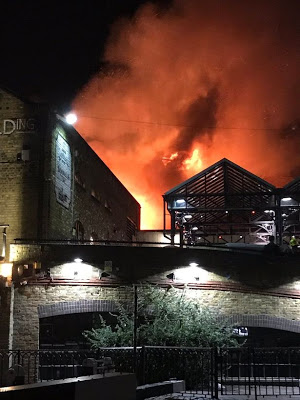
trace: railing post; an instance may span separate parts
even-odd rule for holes
[[[253,365],[253,370],[254,386],[255,396],[255,400],[257,400],[257,388],[256,371],[256,366],[255,355],[255,351],[253,347],[252,349]]]
[[[248,379],[249,393],[249,397],[251,394],[251,352],[249,346],[248,349]]]
[[[213,351],[214,351],[214,356],[213,371],[213,387],[212,394],[214,399],[218,399],[219,398],[218,395],[219,394],[218,387],[218,366],[219,356],[219,352],[217,347],[215,347]]]
[[[144,385],[145,383],[145,376],[146,360],[146,350],[145,346],[142,346],[141,353],[141,384]]]

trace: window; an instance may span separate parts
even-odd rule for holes
[[[81,222],[77,220],[75,223],[74,230],[74,235],[77,240],[84,240],[84,228]]]
[[[91,195],[93,199],[97,200],[99,203],[101,200],[101,198],[98,192],[93,189],[91,191]]]
[[[127,216],[127,220],[126,235],[128,240],[131,241],[133,240],[136,233],[136,226],[134,222],[128,217]]]
[[[84,181],[79,173],[77,173],[79,172],[75,173],[75,182],[80,186],[85,189],[86,186]]]

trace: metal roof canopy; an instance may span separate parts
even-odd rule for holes
[[[180,233],[180,244],[195,244],[199,238],[209,243],[215,243],[215,238],[221,239],[221,243],[245,240],[246,235],[251,243],[266,243],[269,235],[276,235],[277,243],[281,243],[285,230],[288,235],[300,233],[300,222],[299,218],[300,204],[300,177],[281,188],[278,188],[225,158],[216,163],[168,191],[163,195],[164,201],[164,230],[167,225],[166,220],[169,213],[171,217],[171,243],[174,244],[175,233]]]

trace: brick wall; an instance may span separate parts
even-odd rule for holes
[[[115,240],[128,240],[127,229],[127,222],[130,218],[139,229],[140,208],[137,202],[103,162],[99,158],[74,128],[68,125],[60,118],[46,107],[24,101],[9,92],[0,89],[0,184],[1,188],[0,207],[0,223],[10,224],[7,233],[7,244],[11,243],[16,238],[27,238],[74,239],[73,230],[76,221],[80,221],[84,228],[84,239],[89,240],[92,235],[98,239]],[[57,201],[56,187],[57,141],[58,135],[64,139],[70,148],[71,160],[71,195],[70,204],[66,206]]]
[[[39,307],[42,311],[48,305],[58,304],[58,309],[64,309],[62,304],[65,303],[70,307],[65,307],[65,310],[74,310],[74,312],[79,312],[85,309],[76,308],[74,302],[79,302],[83,300],[97,301],[101,300],[110,301],[118,300],[122,301],[132,299],[132,289],[124,287],[116,289],[112,288],[73,286],[28,286],[19,287],[15,289],[14,303],[13,330],[13,349],[38,349],[39,345]],[[72,302],[72,307],[69,303]]]
[[[139,205],[131,195],[74,129],[61,122],[52,129],[51,144],[51,159],[48,163],[51,167],[49,174],[50,187],[49,188],[50,216],[48,237],[53,239],[62,238],[72,238],[72,229],[76,221],[80,221],[84,228],[84,239],[89,240],[92,235],[99,239],[112,240],[128,240],[127,234],[127,217],[131,219],[139,229]],[[72,157],[72,202],[68,209],[57,203],[54,187],[55,171],[55,145],[58,134],[61,134],[70,146]]]
[[[0,185],[1,189],[0,204],[0,223],[10,224],[7,230],[7,243],[11,242],[15,237],[36,237],[38,230],[38,214],[39,206],[40,136],[42,127],[39,117],[43,111],[39,106],[21,101],[10,93],[0,90]],[[22,153],[25,149],[29,155],[29,160],[22,160]],[[30,122],[28,131],[26,124]],[[32,126],[34,120],[34,127]]]
[[[29,285],[14,289],[14,333],[13,348],[18,349],[37,349],[39,345],[39,317],[73,313],[103,311],[108,309],[112,310],[114,301],[118,300],[125,301],[133,301],[133,292],[131,286],[117,288],[77,286],[37,286]],[[282,329],[292,329],[300,332],[300,300],[288,298],[274,298],[274,296],[249,294],[212,290],[189,290],[187,294],[201,304],[221,312],[226,316],[236,316],[235,320],[246,321],[244,316],[248,316],[248,322],[251,320],[255,327],[256,319],[258,325]],[[294,327],[290,326],[292,321]]]

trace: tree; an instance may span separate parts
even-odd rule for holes
[[[175,288],[164,289],[148,285],[147,287],[138,287],[138,313],[137,311],[138,322],[137,335],[138,345],[173,346],[211,347],[216,346],[235,346],[238,344],[236,339],[232,336],[233,328],[225,321],[220,322],[218,315],[207,307],[201,306],[195,301],[187,297],[187,289],[183,290],[173,289]],[[118,305],[118,314],[114,315],[116,319],[116,326],[108,326],[100,314],[100,328],[89,330],[82,333],[94,348],[113,346],[133,346],[134,314],[134,304],[119,304]]]

